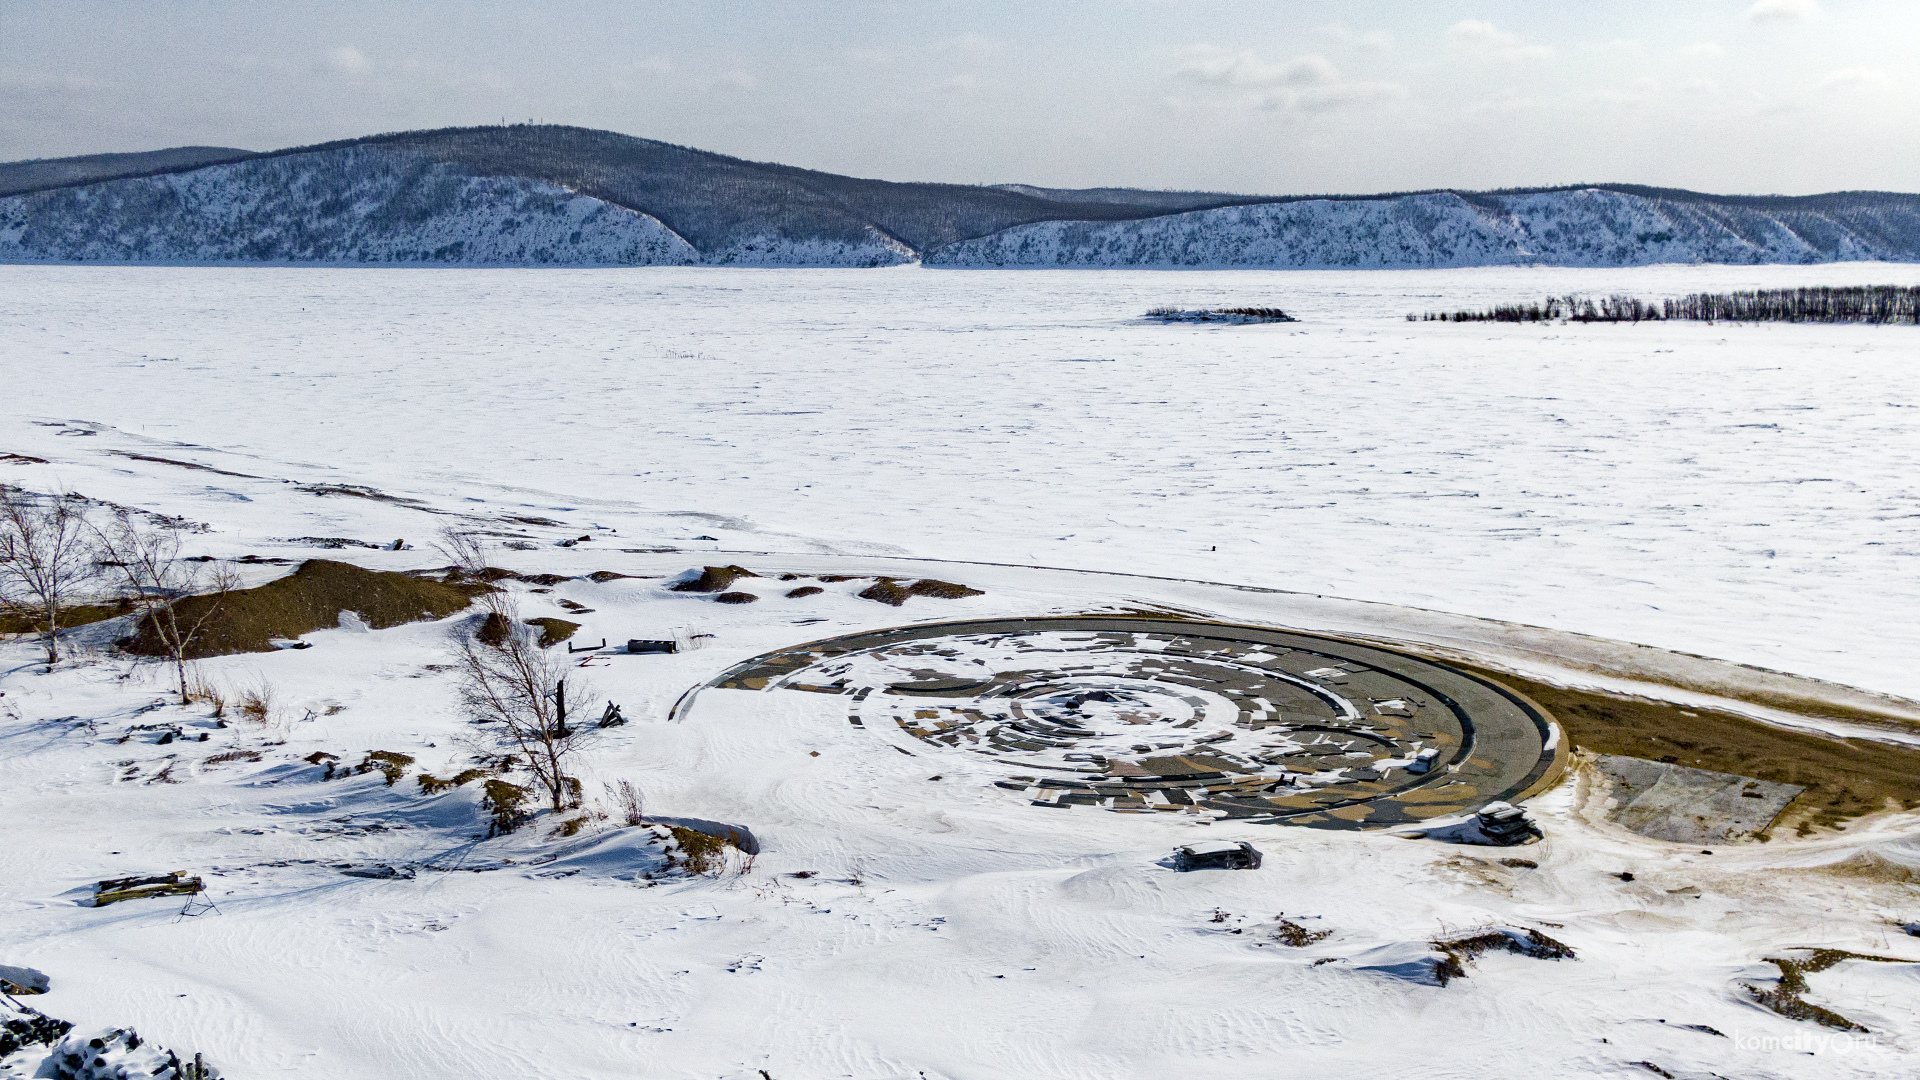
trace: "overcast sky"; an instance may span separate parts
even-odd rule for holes
[[[203,144],[268,149],[385,131],[533,119],[601,128],[747,157],[878,178],[1304,193],[1631,181],[1719,192],[1809,192],[1853,188],[1920,191],[1920,0],[1318,0],[1206,0],[783,2],[492,4],[465,1],[161,3],[0,0],[0,160]]]

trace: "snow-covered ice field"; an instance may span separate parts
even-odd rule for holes
[[[726,548],[889,553],[1187,577],[1386,601],[1625,639],[1920,697],[1920,335],[1912,327],[1406,324],[1404,314],[1569,292],[1655,295],[1814,283],[1920,283],[1920,266],[1844,263],[1836,266],[1273,273],[620,270],[467,271],[0,267],[0,453],[50,454],[151,440],[212,448],[234,472],[289,468],[413,497],[584,508],[618,528],[635,512],[706,514],[663,540],[712,535]],[[1147,324],[1137,316],[1156,304],[1272,303],[1300,316],[1301,324],[1234,327]],[[112,427],[85,445],[54,437],[45,419]],[[245,505],[228,505],[221,519],[244,528]]]
[[[1920,917],[1914,816],[1888,814],[1818,838],[1701,850],[1637,837],[1604,821],[1573,782],[1529,804],[1549,838],[1516,854],[1392,838],[1032,807],[951,757],[909,757],[849,726],[831,696],[707,690],[680,723],[666,717],[685,690],[748,656],[831,634],[916,621],[1167,604],[1250,622],[1319,619],[1381,633],[1440,611],[1633,641],[1920,697],[1920,331],[1910,327],[1427,325],[1403,315],[1568,292],[1655,295],[1790,284],[1920,283],[1920,266],[1256,273],[626,270],[481,271],[0,267],[0,457],[0,480],[183,515],[212,527],[196,540],[213,556],[337,557],[384,570],[440,564],[426,544],[446,521],[525,532],[532,547],[490,556],[523,573],[650,575],[522,593],[527,614],[573,617],[587,642],[700,625],[714,644],[676,657],[616,657],[585,672],[632,718],[587,759],[586,789],[629,778],[655,813],[747,825],[763,846],[751,867],[708,878],[662,876],[657,846],[622,828],[552,839],[549,823],[484,842],[474,785],[431,797],[371,774],[323,782],[307,754],[399,750],[442,777],[463,761],[443,623],[307,635],[314,648],[208,660],[206,674],[232,688],[272,682],[280,707],[270,723],[215,728],[204,707],[156,707],[165,679],[100,652],[43,676],[24,642],[0,646],[0,960],[52,974],[47,1013],[205,1052],[234,1080],[274,1076],[813,1077],[1651,1076],[1877,1077],[1914,1071],[1920,965],[1848,962],[1809,977],[1809,997],[1872,1029],[1845,1034],[1757,1009],[1738,987],[1777,974],[1760,957],[1802,945],[1920,958],[1897,924]],[[987,592],[883,608],[841,581],[815,597],[727,607],[664,588],[671,575],[718,560],[769,572],[935,574]],[[1493,954],[1446,988],[1402,977],[1430,938],[1495,923],[1540,928],[1579,953],[1566,962]],[[169,903],[75,904],[101,877],[179,869],[205,874],[220,913],[180,920]],[[1300,324],[1232,327],[1147,324],[1138,315],[1164,305],[1277,304]],[[1195,839],[1251,840],[1267,853],[1260,871],[1173,874],[1157,860]],[[1400,605],[1366,611],[1157,577],[1264,587]],[[134,725],[169,722],[209,734],[204,743],[111,742]],[[411,551],[315,550],[288,537],[408,539]],[[1280,916],[1328,937],[1294,949],[1270,936]],[[380,864],[416,871],[388,881],[339,873]],[[400,502],[301,490],[359,484]]]

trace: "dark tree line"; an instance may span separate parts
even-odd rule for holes
[[[1903,323],[1920,324],[1920,286],[1854,286],[1745,291],[1725,294],[1699,293],[1655,302],[1622,295],[1594,298],[1571,296],[1545,298],[1541,303],[1499,305],[1480,311],[1430,312],[1422,316],[1408,315],[1408,321],[1477,322],[1630,322],[1676,320],[1686,321]]]

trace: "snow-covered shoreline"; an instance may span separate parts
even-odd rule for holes
[[[260,585],[317,556],[390,571],[445,565],[430,545],[444,525],[483,533],[489,562],[545,581],[505,580],[526,614],[578,622],[581,642],[712,634],[704,648],[667,655],[565,655],[627,717],[580,760],[587,820],[565,836],[552,815],[491,839],[477,786],[422,786],[473,764],[448,655],[475,613],[369,631],[359,618],[304,635],[307,648],[209,658],[200,675],[232,693],[272,685],[264,721],[171,703],[165,677],[106,647],[125,627],[105,622],[69,635],[75,658],[44,675],[27,640],[0,642],[0,961],[46,971],[53,989],[29,1003],[84,1030],[134,1026],[152,1045],[205,1053],[229,1078],[422,1076],[999,1078],[1646,1074],[1866,1078],[1913,1071],[1920,940],[1909,936],[1920,843],[1913,812],[1871,813],[1843,830],[1710,848],[1647,839],[1607,820],[1608,791],[1584,765],[1526,807],[1547,839],[1511,850],[1155,813],[1036,807],[969,751],[875,739],[833,694],[692,688],[763,652],[905,622],[1157,609],[1410,644],[1535,676],[1717,708],[1716,680],[1739,683],[1766,720],[1765,696],[1797,682],[1737,664],[1829,679],[1853,707],[1918,694],[1920,567],[1920,334],[1908,326],[1408,324],[1405,312],[1534,296],[1920,280],[1920,267],[1848,266],[1257,273],[806,271],[671,268],[542,271],[0,267],[0,480],[205,522],[189,542]],[[743,826],[761,849],[705,876],[669,866],[663,829],[624,827],[609,784],[633,782],[654,818]],[[1781,976],[1765,958],[1813,945],[1905,962],[1843,961],[1808,976],[1807,998],[1870,1030],[1838,1032],[1754,1004]],[[179,898],[88,906],[96,881],[180,869],[204,878],[216,909],[183,916]],[[1438,986],[1435,941],[1530,931],[1572,950],[1572,959],[1490,952]],[[1301,323],[1193,328],[1139,319],[1154,305],[1283,307]],[[1193,841],[1244,841],[1265,853],[1259,870],[1174,873],[1167,853]],[[668,588],[687,570],[735,561],[764,574],[740,605]],[[943,578],[981,594],[876,604],[848,574]],[[346,768],[374,751],[411,758],[396,781]]]

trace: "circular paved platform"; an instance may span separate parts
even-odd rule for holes
[[[891,742],[991,763],[1006,775],[996,783],[1040,805],[1143,813],[1176,812],[1330,828],[1380,828],[1468,812],[1494,800],[1517,801],[1547,786],[1564,762],[1565,748],[1547,712],[1514,691],[1442,664],[1381,648],[1312,635],[1240,626],[1146,618],[1085,617],[979,621],[911,626],[828,639],[753,658],[710,682],[715,688],[844,695],[849,722]]]

